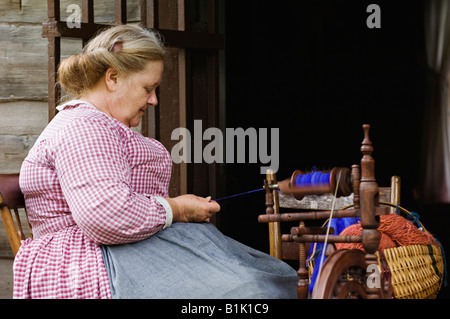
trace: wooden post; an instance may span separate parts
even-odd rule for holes
[[[82,11],[81,22],[86,23],[94,23],[94,4],[93,0],[82,0]],[[82,39],[82,43],[83,47],[86,46],[90,39],[91,38],[87,37]]]
[[[361,179],[360,172],[360,166],[358,165],[352,165],[352,175],[353,191],[353,195],[354,209],[359,209],[360,207],[360,177]]]
[[[212,51],[206,51],[207,57],[206,73],[205,75],[208,84],[207,103],[207,113],[208,127],[217,127],[220,121],[219,116],[219,75],[219,53],[216,49]],[[207,0],[207,32],[210,34],[214,34],[218,32],[218,5],[217,0]],[[217,195],[218,191],[219,166],[220,164],[216,163],[208,164],[209,190],[211,194]]]
[[[377,208],[379,199],[378,186],[375,179],[375,171],[374,173],[375,162],[372,156],[373,147],[369,137],[369,132],[370,126],[366,124],[363,125],[364,133],[364,139],[362,143],[361,150],[363,154],[361,161],[360,203],[361,214],[362,240],[363,247],[367,254],[365,255],[366,263],[366,268],[377,263],[377,257],[375,253],[378,249],[381,237],[381,235],[378,228],[380,224],[375,215],[375,206]],[[372,288],[366,287],[367,299],[377,299],[381,297],[382,289]],[[366,274],[366,282],[370,274]]]
[[[48,112],[48,118],[50,122],[56,114],[56,107],[61,97],[61,90],[57,82],[57,71],[60,61],[61,46],[60,41],[60,37],[56,35],[55,22],[60,20],[60,7],[59,0],[48,0],[48,21],[43,23],[47,23],[49,32],[47,33],[48,42],[48,103],[49,107]]]
[[[168,47],[164,75],[164,79],[159,88],[159,104],[154,115],[158,124],[156,131],[156,138],[170,151],[177,141],[171,140],[171,132],[175,129],[181,127],[186,127],[186,85],[185,68],[184,49],[180,48]],[[165,1],[158,1],[158,16],[159,28],[182,31],[184,28],[184,0],[167,0]],[[170,196],[176,196],[187,192],[187,184],[186,163],[174,164],[172,170],[172,178],[169,191]]]
[[[299,299],[307,299],[309,290],[309,280],[308,271],[306,268],[307,251],[306,247],[306,243],[299,243],[299,268],[297,272],[299,279],[297,286],[297,295]],[[302,220],[299,225],[299,229],[305,228],[305,224]]]
[[[276,184],[276,174],[272,169],[268,169],[266,173],[265,189],[266,191],[266,207],[267,205],[266,214],[279,214],[279,205],[278,194],[276,190],[271,191],[267,185]],[[270,251],[270,255],[276,258],[281,259],[282,254],[281,243],[281,228],[279,222],[269,222],[269,233]]]
[[[369,132],[370,126],[366,124],[363,125],[364,131],[364,139],[362,143],[361,150],[363,154],[361,161],[361,171],[360,194],[361,220],[363,243],[364,248],[368,254],[374,254],[378,249],[379,243],[381,236],[377,228],[379,227],[379,221],[375,215],[375,209],[378,205],[378,184],[376,183],[374,170],[375,162],[372,156],[373,147],[369,137]]]
[[[390,198],[390,202],[393,204],[398,205],[400,204],[401,184],[401,178],[398,176],[392,176],[391,179],[391,185]],[[391,207],[393,208],[390,209],[390,213],[395,213],[396,208]]]
[[[141,0],[141,22],[142,26],[152,29],[156,29],[158,27],[158,23],[157,4],[158,0]],[[142,120],[142,126],[141,131],[143,135],[149,137],[157,139],[157,116],[156,107],[151,107],[147,109]],[[159,99],[159,89],[158,91],[158,101]]]
[[[126,24],[127,22],[127,11],[126,0],[115,0],[115,22],[117,25]]]

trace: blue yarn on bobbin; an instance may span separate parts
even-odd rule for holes
[[[310,186],[328,184],[330,183],[330,179],[331,173],[315,172],[307,174],[302,174],[297,176],[295,182],[295,186]]]

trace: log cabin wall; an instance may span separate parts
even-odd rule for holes
[[[38,0],[14,0],[0,2],[0,115],[0,173],[17,172],[29,149],[48,122],[47,39],[42,37],[42,24],[47,18],[47,2]],[[94,6],[97,23],[114,23],[114,1],[108,0],[96,0]],[[61,60],[80,51],[82,47],[82,41],[78,39],[64,38],[61,44]],[[140,18],[140,11],[139,0],[129,0],[127,4],[127,18],[129,22],[138,22]],[[67,0],[62,0],[60,4],[62,21],[66,21],[72,11],[67,12],[69,5],[75,4],[81,7],[81,1]]]
[[[19,171],[23,160],[41,132],[47,123],[47,41],[41,37],[42,27],[42,22],[47,16],[46,7],[48,3],[41,1],[1,1],[0,6],[0,173],[10,173]],[[0,257],[12,257],[11,249],[3,228],[0,232]]]
[[[23,2],[17,1],[1,1],[0,6],[0,115],[0,173],[17,172],[20,168],[23,159],[39,134],[47,123],[47,82],[46,69],[47,59],[46,55],[47,47],[47,41],[41,37],[41,23],[46,17],[46,2],[34,1]]]

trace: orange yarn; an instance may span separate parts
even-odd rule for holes
[[[397,214],[381,215],[380,218],[380,227],[377,229],[380,231],[381,235],[379,250],[384,249],[392,248],[400,246],[419,245],[427,245],[431,244],[439,246],[430,233],[419,230],[412,222]],[[358,223],[345,228],[340,235],[356,235],[360,236],[362,233],[362,226]],[[362,243],[336,243],[335,245],[337,249],[357,249],[364,250]]]

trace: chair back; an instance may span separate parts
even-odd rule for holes
[[[28,221],[26,213],[24,197],[19,186],[19,173],[15,173],[11,174],[0,174],[0,210],[1,216],[14,256],[16,255],[21,245],[21,240],[26,239],[22,226],[19,209],[24,209],[25,213],[27,226],[31,237],[32,237],[31,227]]]

